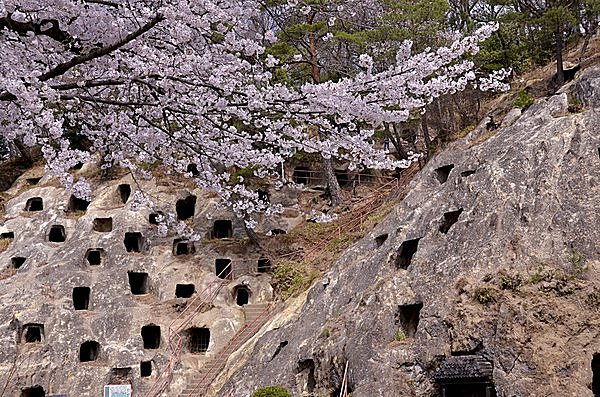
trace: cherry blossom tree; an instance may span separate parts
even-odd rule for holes
[[[259,198],[242,177],[233,177],[235,170],[250,169],[255,177],[272,177],[280,165],[300,150],[349,161],[352,167],[393,168],[407,166],[408,161],[394,161],[368,143],[374,128],[386,122],[403,121],[440,95],[462,90],[469,84],[479,85],[482,89],[497,88],[502,75],[477,79],[467,56],[478,51],[478,44],[490,35],[495,26],[486,25],[449,46],[414,54],[408,41],[399,46],[395,62],[384,69],[374,70],[372,57],[364,53],[356,58],[356,73],[335,80],[285,84],[272,77],[280,61],[264,51],[276,42],[277,29],[259,29],[258,19],[265,18],[260,4],[254,0],[132,0],[125,2],[106,0],[0,0],[0,134],[5,141],[40,147],[47,162],[47,173],[59,177],[64,185],[83,198],[92,196],[86,180],[75,180],[67,171],[77,163],[98,160],[104,168],[115,164],[150,178],[147,164],[159,163],[171,172],[191,177],[199,187],[214,190],[240,217],[275,209]],[[297,7],[300,2],[291,0],[281,7]]]

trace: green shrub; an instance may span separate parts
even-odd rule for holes
[[[523,110],[527,109],[530,106],[534,103],[534,99],[525,91],[520,91],[517,98],[514,103],[514,106]]]
[[[584,257],[577,251],[574,249],[568,259],[570,266],[569,273],[572,278],[578,279],[582,279],[589,270],[589,268],[586,262]]]
[[[269,386],[267,387],[261,388],[257,390],[253,393],[252,397],[293,397],[286,388],[279,386]]]
[[[398,341],[404,341],[407,337],[406,333],[402,329],[398,329],[395,334],[395,340]]]
[[[491,289],[487,287],[478,287],[474,292],[474,296],[475,300],[481,304],[487,304],[495,301],[496,299],[495,298],[493,289]]]

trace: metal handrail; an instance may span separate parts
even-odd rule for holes
[[[201,295],[210,298],[202,301],[193,309],[191,309],[201,297],[200,295],[191,301],[186,307],[171,323],[169,327],[169,346],[172,353],[166,369],[145,396],[150,397],[161,392],[165,386],[169,384],[175,366],[179,361],[183,346],[183,339],[180,333],[183,328],[192,321],[194,314],[205,304],[212,302],[223,285],[243,274],[242,268],[236,272],[236,264],[243,262],[263,260],[270,261],[269,268],[275,260],[293,257],[300,254],[304,259],[309,258],[317,253],[323,252],[322,248],[341,236],[345,230],[352,229],[364,222],[365,217],[374,212],[379,206],[381,201],[393,191],[397,190],[400,185],[400,179],[383,176],[376,176],[358,173],[353,176],[358,175],[360,184],[360,175],[366,175],[377,178],[390,179],[386,183],[380,186],[368,195],[360,200],[360,205],[352,211],[352,217],[338,226],[327,238],[322,239],[307,252],[301,250],[277,256],[273,258],[261,257],[254,259],[232,259],[226,267],[210,282]],[[241,334],[257,326],[259,320],[275,306],[271,303],[252,323],[246,325],[238,332],[234,336],[219,354],[215,362],[216,363],[234,346]],[[213,366],[203,377],[192,391],[193,394],[216,368]],[[180,325],[174,328],[174,323],[185,316],[185,318]],[[302,172],[311,173],[323,172],[307,170]],[[410,172],[409,179],[416,172]],[[216,284],[216,289],[212,289]]]
[[[230,280],[226,279],[231,273],[231,269],[225,278],[220,278],[227,269],[226,268],[210,282],[205,289],[187,304],[185,309],[171,322],[168,329],[169,333],[168,342],[171,352],[168,364],[161,374],[146,393],[145,396],[150,397],[157,395],[170,383],[173,371],[180,358],[183,345],[183,339],[179,333],[192,319],[194,314],[198,312],[203,305],[211,303],[215,298],[223,285]],[[175,323],[185,315],[187,316],[179,326],[174,327]]]
[[[227,357],[249,339],[243,340],[240,342],[241,337],[246,331],[250,330],[250,336],[257,332],[265,322],[259,321],[267,316],[268,316],[270,311],[274,308],[274,304],[270,303],[261,313],[258,317],[238,331],[223,349],[222,349],[214,360],[215,365],[212,366],[197,383],[193,390],[186,395],[191,396],[200,391],[203,386],[207,387],[210,383],[222,369],[226,364],[226,362],[222,360]],[[208,381],[207,385],[203,385],[207,379]],[[222,366],[218,363],[223,363]]]

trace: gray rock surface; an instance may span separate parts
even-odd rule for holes
[[[484,358],[492,364],[493,380],[498,397],[592,396],[592,357],[600,352],[600,102],[600,68],[583,71],[573,89],[586,106],[581,113],[569,113],[566,93],[542,99],[492,133],[485,133],[482,126],[432,159],[413,182],[412,191],[387,219],[379,224],[372,233],[345,252],[321,281],[314,284],[298,317],[259,340],[247,364],[239,369],[218,394],[224,397],[233,387],[235,396],[248,396],[259,387],[278,385],[287,387],[295,396],[338,396],[345,364],[350,367],[350,390],[353,397],[440,396],[440,387],[433,375],[446,356],[466,354]],[[417,248],[408,265],[402,242],[419,238]],[[416,331],[409,312],[421,304]],[[387,234],[387,238],[379,247],[375,238]]]

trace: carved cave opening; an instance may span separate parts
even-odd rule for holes
[[[250,292],[248,288],[243,286],[237,286],[235,290],[236,304],[239,306],[243,306],[249,303],[249,300]]]
[[[141,335],[143,340],[143,349],[158,349],[160,346],[160,341],[161,333],[160,326],[154,324],[150,324],[142,327],[141,331]]]
[[[403,269],[407,269],[411,265],[414,254],[417,252],[419,242],[421,238],[416,238],[418,239],[413,239],[404,241],[400,246],[397,253],[395,263],[397,268]]]
[[[440,233],[447,234],[451,227],[457,222],[458,222],[460,216],[463,211],[462,207],[459,209],[454,211],[446,212],[443,216],[439,229]]]
[[[142,242],[142,234],[139,232],[126,232],[125,236],[123,241],[127,252],[133,252],[137,253],[141,252]]]
[[[383,244],[388,238],[388,234],[386,233],[381,235],[380,235],[375,238],[375,240],[377,247],[381,247]]]
[[[131,194],[132,189],[130,185],[128,184],[120,184],[117,189],[120,199],[123,204],[126,204]]]
[[[100,344],[96,341],[86,341],[80,345],[79,358],[80,362],[88,362],[95,361],[98,359],[100,351]]]
[[[25,207],[25,211],[32,211],[30,212],[38,211],[42,211],[43,209],[43,199],[40,197],[32,197],[27,200]]]
[[[174,256],[194,254],[195,252],[195,246],[193,242],[181,239],[175,239],[173,242],[173,248],[172,252]]]
[[[210,342],[210,328],[204,328],[192,327],[187,330],[188,342],[189,349],[190,353],[204,353],[208,350]]]
[[[269,259],[261,258],[263,259],[258,259],[257,268],[257,272],[262,273],[267,273],[271,271],[271,262]]]
[[[64,242],[66,239],[66,235],[65,231],[64,226],[60,225],[53,225],[50,230],[50,231],[48,235],[48,241],[53,242]]]
[[[18,269],[22,267],[22,266],[25,262],[27,258],[23,257],[14,257],[12,258],[11,259],[11,263],[9,267],[14,269]]]
[[[397,314],[396,315],[396,323],[401,329],[407,337],[411,338],[414,337],[417,331],[420,318],[420,312],[423,306],[422,302],[417,303],[405,305],[399,305]]]
[[[101,248],[91,248],[86,251],[85,258],[87,262],[90,266],[96,266],[101,265],[104,257],[104,250]]]
[[[42,342],[44,335],[44,324],[31,323],[23,325],[21,340],[22,343],[35,343]]]
[[[232,220],[216,220],[213,226],[213,230],[212,234],[213,238],[218,239],[231,238],[233,234]]]
[[[141,361],[140,364],[140,376],[143,377],[150,377],[152,374],[152,362],[150,361]]]
[[[109,383],[113,385],[124,384],[132,384],[132,367],[122,367],[120,368],[113,368],[110,370]]]
[[[109,218],[95,218],[93,222],[93,230],[99,232],[111,232],[113,227],[113,221],[112,217],[107,217]]]
[[[293,182],[299,184],[307,185],[309,183],[310,177],[310,171],[309,167],[299,166],[294,169],[292,177]]]
[[[195,214],[196,196],[192,195],[188,195],[185,199],[181,199],[176,202],[176,211],[178,220],[184,220],[192,218]]]
[[[83,212],[87,211],[87,209],[90,203],[89,201],[79,198],[78,198],[72,194],[69,200],[67,208],[68,212]]]
[[[195,285],[193,284],[177,284],[175,290],[175,294],[177,298],[188,298],[192,296],[195,291]]]
[[[219,258],[215,260],[215,273],[219,278],[224,279],[230,279],[232,275],[231,259],[225,258]]]
[[[133,295],[143,295],[148,293],[148,273],[142,272],[128,272],[128,279],[131,291]]]
[[[89,306],[90,294],[90,287],[74,287],[72,293],[73,305],[75,310],[88,310]]]
[[[21,392],[20,397],[44,397],[46,396],[45,391],[42,386],[36,385],[35,386],[29,387],[21,390]]]
[[[454,164],[451,164],[439,167],[434,170],[436,177],[440,183],[440,184],[444,184],[448,179],[449,175],[451,171],[454,167]]]

